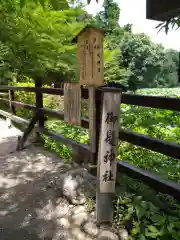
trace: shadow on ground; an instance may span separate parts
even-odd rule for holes
[[[69,203],[66,199],[62,197],[60,190],[48,186],[51,179],[58,179],[62,174],[71,169],[70,165],[66,164],[53,154],[45,151],[41,148],[32,146],[21,152],[16,152],[12,154],[4,155],[0,155],[0,239],[3,240],[24,239],[31,240],[38,240],[42,239],[47,240],[55,240],[60,239],[64,240],[79,239],[96,239],[97,230],[91,218],[87,214],[84,206],[75,206]]]

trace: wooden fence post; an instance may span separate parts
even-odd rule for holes
[[[41,108],[43,108],[43,94],[39,92],[36,92],[36,106],[37,110]],[[44,116],[42,112],[40,112],[39,115],[39,119],[37,123],[38,125],[38,127],[44,127]],[[36,78],[35,81],[35,87],[41,88],[42,86],[42,80],[40,78]],[[41,143],[42,139],[40,136],[39,132],[36,132],[36,141],[40,141]]]
[[[119,89],[111,88],[103,88],[103,105],[102,118],[101,131],[99,152],[98,161],[97,173],[98,181],[97,185],[96,208],[96,219],[98,224],[107,223],[112,223],[113,217],[113,207],[112,203],[115,191],[116,175],[117,165],[116,158],[117,146],[119,134],[119,117],[121,97],[121,93]]]
[[[79,84],[80,83],[73,83],[69,82],[71,83],[64,83],[64,121],[71,124],[78,125],[80,126],[81,124],[81,88]]]
[[[16,115],[15,107],[13,106],[12,101],[16,100],[15,99],[15,97],[14,90],[9,90],[9,103],[10,109],[12,114]]]
[[[89,110],[89,131],[90,147],[90,151],[94,154],[96,151],[96,97],[95,99],[96,88],[92,86],[90,86],[88,87],[89,95],[89,102],[88,106]]]
[[[89,129],[90,147],[90,152],[91,150],[90,157],[90,163],[94,166],[98,165],[97,164],[98,158],[99,140],[100,134],[101,118],[101,114],[102,98],[102,92],[98,90],[94,87],[93,86],[89,86]],[[95,168],[90,168],[90,170],[93,174],[97,174],[94,171]]]
[[[100,135],[101,121],[102,105],[102,92],[96,90],[95,93],[95,107],[96,105],[95,114],[95,121],[96,137],[95,135],[96,141],[96,146],[95,153],[93,153],[93,164],[96,165],[97,165],[98,159],[99,143]]]
[[[16,111],[14,105],[13,107],[12,100],[13,102],[15,98],[14,91],[15,90],[9,90],[8,93],[9,100],[9,104],[10,110],[13,115],[16,115]],[[6,121],[7,124],[10,129],[11,126],[11,120],[7,118]]]

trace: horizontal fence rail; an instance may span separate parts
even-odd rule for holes
[[[8,93],[6,93],[0,92],[0,96],[8,96]]]
[[[180,111],[180,99],[176,98],[171,98],[156,96],[138,95],[126,94],[125,92],[122,96],[122,103],[127,104],[139,106],[155,108],[171,110],[176,111]]]
[[[78,148],[82,150],[87,154],[90,154],[90,149],[89,145],[82,144],[74,140],[70,139],[51,130],[43,126],[36,124],[38,121],[38,117],[47,116],[51,118],[56,118],[60,120],[64,120],[64,114],[51,109],[43,108],[43,105],[38,105],[36,101],[36,105],[31,104],[27,104],[20,102],[14,101],[14,98],[12,99],[3,98],[9,96],[9,92],[13,93],[17,91],[34,92],[36,95],[36,99],[39,94],[50,94],[62,96],[64,94],[64,90],[60,88],[26,87],[8,86],[0,86],[0,89],[4,91],[0,94],[0,101],[6,102],[11,106],[18,108],[23,108],[35,111],[33,117],[31,121],[26,120],[6,111],[0,110],[0,115],[11,119],[11,120],[24,125],[29,125],[19,143],[20,149],[23,145],[23,141],[26,140],[33,127],[39,132],[55,140],[63,143],[68,145],[73,148]],[[171,195],[179,201],[180,201],[180,185],[175,183],[171,181],[162,179],[161,177],[139,168],[134,166],[127,162],[122,161],[118,161],[118,172],[126,174],[131,178],[135,178],[142,181],[157,191]],[[122,141],[128,142],[135,145],[178,159],[180,159],[180,145],[176,143],[157,139],[149,136],[133,132],[129,130],[121,129],[119,132],[119,139]],[[123,93],[122,96],[122,103],[127,104],[139,106],[171,110],[176,111],[180,111],[180,99],[176,98],[172,98],[148,96]],[[88,129],[89,127],[89,123],[88,119],[81,119],[81,126]],[[88,89],[82,88],[81,98],[88,99]],[[96,103],[101,103],[101,98],[100,89],[97,88],[96,93]],[[100,124],[100,120],[98,120],[98,124]]]
[[[122,93],[122,98],[121,103],[126,104],[139,106],[155,108],[171,110],[176,111],[180,111],[180,98],[172,98],[166,97],[154,96],[140,95],[134,94]],[[88,89],[82,89],[82,98],[87,99],[88,99]]]
[[[133,94],[122,93],[122,103],[127,104],[139,106],[155,108],[171,110],[176,111],[180,111],[180,98],[172,98],[156,96],[149,96]],[[63,95],[64,91],[63,88],[47,88],[41,87],[43,88],[37,87],[26,87],[6,86],[0,86],[0,89],[7,90],[21,91],[39,93],[49,94],[58,95]],[[88,93],[88,89],[82,88],[82,98],[87,99],[88,99],[89,95]],[[97,92],[101,92],[97,88]]]
[[[51,117],[56,118],[60,120],[64,120],[64,113],[60,113],[54,110],[49,109],[45,108],[41,109],[40,108],[40,112],[41,112],[46,115]],[[81,118],[81,126],[88,129],[89,127],[89,123],[88,119],[85,119]]]
[[[119,133],[119,139],[135,145],[140,146],[153,151],[175,158],[180,159],[180,145],[173,142],[166,141],[164,140],[160,140],[152,137],[137,133],[132,132],[128,130],[121,130]]]
[[[17,108],[34,109],[37,109],[35,105],[23,103],[21,102],[11,101],[7,99],[0,98],[0,102],[1,101],[9,103],[11,102],[11,104]]]
[[[70,146],[71,147],[78,147],[85,151],[89,152],[90,150],[89,146],[84,144],[82,144],[74,140],[67,138],[62,135],[55,133],[55,132],[48,129],[44,127],[40,127],[39,130],[39,132],[43,133],[45,135],[50,137],[55,140],[59,141]]]
[[[176,200],[180,202],[180,184],[176,184],[175,182],[169,180],[165,180],[161,178],[161,177],[144,170],[138,168],[126,162],[122,161],[119,161],[117,162],[118,172],[126,173],[125,174],[132,178],[135,178],[142,181],[151,187],[158,192],[162,192],[163,193],[172,195]]]
[[[48,94],[59,95],[63,95],[63,91],[64,92],[62,88],[47,88],[41,87],[43,88],[39,87],[21,87],[17,86],[19,87],[15,86],[0,86],[0,89],[3,90],[7,90],[22,91],[28,92],[41,93]]]
[[[29,124],[29,121],[20,117],[19,117],[7,112],[0,109],[0,115],[1,115],[12,120],[13,121],[20,124],[27,125]]]

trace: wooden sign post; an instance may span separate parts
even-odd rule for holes
[[[81,125],[81,89],[79,83],[64,83],[64,121],[70,123],[70,124]]]
[[[105,88],[103,98],[103,106],[102,117],[101,132],[100,143],[98,165],[98,182],[96,204],[96,218],[98,223],[112,223],[113,212],[112,203],[112,198],[115,192],[116,174],[117,164],[116,160],[117,146],[119,135],[119,117],[121,98],[121,94],[120,89],[109,88]]]
[[[89,110],[89,133],[90,145],[90,149],[92,153],[95,153],[96,151],[96,146],[97,142],[96,137],[96,130],[97,132],[96,125],[96,101],[95,96],[96,92],[95,91],[95,87],[90,86],[88,89],[89,91],[89,106],[88,104]]]
[[[95,92],[95,87],[104,85],[104,52],[103,48],[104,30],[98,28],[90,27],[92,26],[87,26],[77,35],[73,41],[77,43],[77,53],[80,69],[80,85],[87,85],[89,90],[89,125],[90,145],[91,153],[95,153],[96,149],[96,115]]]

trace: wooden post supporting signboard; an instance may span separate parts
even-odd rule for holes
[[[79,83],[64,83],[64,121],[75,125],[81,125],[81,89]]]
[[[97,142],[96,137],[96,104],[95,93],[96,95],[95,89],[94,87],[90,87],[88,88],[89,90],[89,131],[90,145],[90,149],[92,153],[95,153],[96,149],[96,140]]]
[[[87,26],[74,38],[73,42],[77,42],[77,53],[80,69],[80,85],[87,85],[89,92],[89,127],[90,147],[93,158],[96,156],[98,132],[96,126],[96,115],[97,117],[96,108],[95,96],[96,92],[96,86],[100,86],[104,85],[104,61],[103,44],[104,34],[105,30],[91,26]]]
[[[105,223],[112,223],[113,213],[112,202],[115,191],[116,175],[117,164],[116,159],[117,146],[119,135],[119,117],[121,97],[121,93],[119,89],[109,88],[104,88],[103,99],[102,122],[101,127],[100,146],[99,150],[98,169],[98,181],[96,201],[96,219],[98,224]]]

